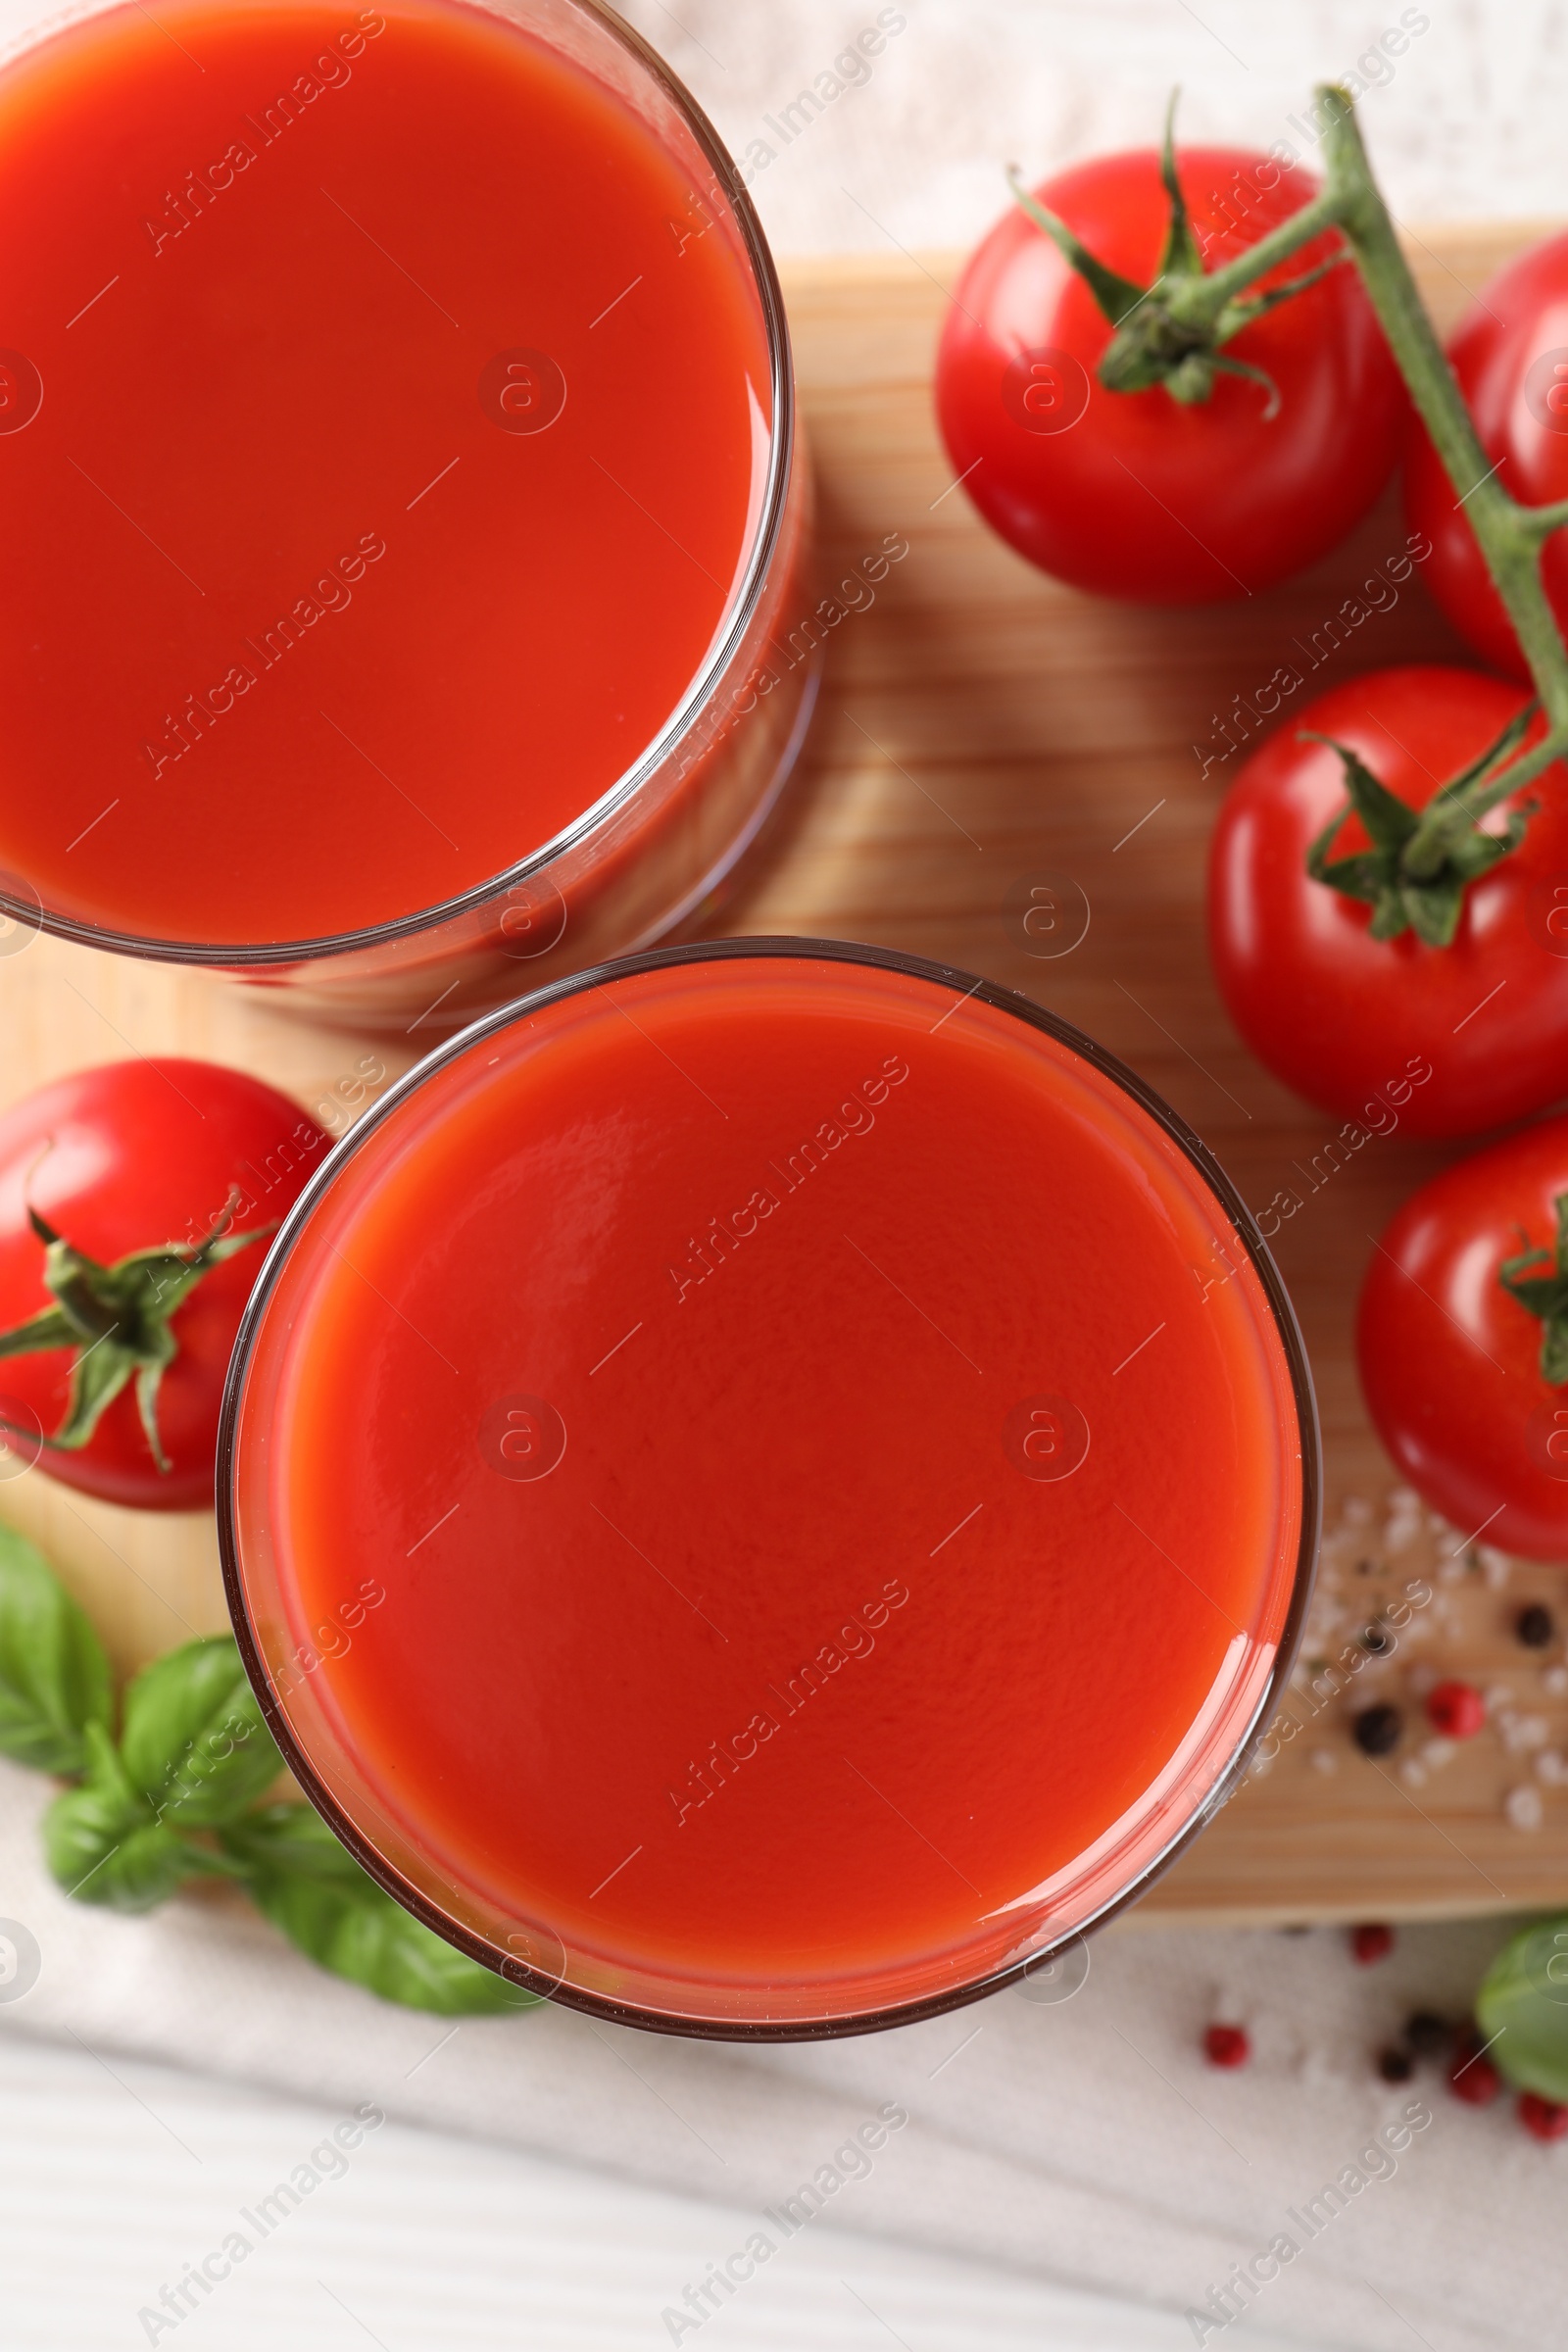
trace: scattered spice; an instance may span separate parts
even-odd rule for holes
[[[1427,2058],[1438,2056],[1446,2048],[1452,2036],[1452,2030],[1447,2020],[1433,2012],[1418,2009],[1409,2016],[1403,2030],[1403,2039],[1408,2049],[1417,2056]]]
[[[1389,2083],[1400,2083],[1408,2081],[1414,2073],[1414,2061],[1407,2051],[1396,2045],[1385,2048],[1378,2056],[1377,2069],[1382,2080]]]
[[[1250,2038],[1244,2028],[1235,2025],[1213,2024],[1206,2030],[1203,2042],[1205,2056],[1211,2065],[1228,2070],[1244,2066],[1251,2056]]]
[[[1358,1747],[1368,1756],[1376,1757],[1391,1753],[1397,1744],[1401,1734],[1402,1720],[1398,1709],[1387,1703],[1378,1703],[1363,1710],[1353,1718],[1352,1735]]]
[[[1503,1801],[1503,1812],[1510,1825],[1515,1829],[1524,1832],[1532,1832],[1541,1828],[1544,1818],[1544,1803],[1539,1789],[1532,1785],[1520,1785],[1508,1790]]]
[[[1548,1646],[1554,1637],[1555,1625],[1550,1611],[1544,1603],[1529,1603],[1519,1610],[1515,1623],[1515,1633],[1520,1642],[1529,1647],[1542,1648]]]
[[[1496,2097],[1500,2088],[1500,2077],[1476,2034],[1467,2035],[1454,2056],[1448,2075],[1449,2086],[1455,2096],[1465,2103],[1478,2107],[1490,2105]]]
[[[1425,1702],[1427,1714],[1437,1733],[1450,1740],[1466,1740],[1475,1736],[1484,1728],[1487,1716],[1486,1703],[1481,1692],[1471,1684],[1455,1679],[1440,1682],[1428,1694]]]
[[[1518,2116],[1525,2129],[1538,2139],[1548,2142],[1568,2136],[1568,2105],[1550,2101],[1534,2092],[1526,2091],[1521,2094],[1518,2103]]]
[[[1394,1929],[1382,1923],[1366,1923],[1354,1927],[1350,1932],[1350,1946],[1353,1957],[1358,1964],[1369,1965],[1380,1961],[1392,1951],[1395,1941]]]

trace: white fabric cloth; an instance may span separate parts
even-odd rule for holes
[[[1181,86],[1180,133],[1192,142],[1309,148],[1298,124],[1314,80],[1355,76],[1368,85],[1362,123],[1392,208],[1400,220],[1537,219],[1568,216],[1561,125],[1568,97],[1568,20],[1560,0],[623,0],[623,12],[683,76],[739,158],[759,139],[776,151],[757,172],[752,189],[769,235],[780,252],[967,246],[1007,207],[1003,167],[1013,160],[1032,177],[1102,151],[1153,142],[1172,87]],[[868,28],[906,18],[856,84],[834,66]],[[835,78],[847,85],[794,135],[783,111],[807,89],[818,100]]]
[[[1008,1993],[924,2026],[836,2043],[747,2048],[667,2039],[608,2028],[556,2008],[460,2026],[388,2007],[314,1969],[234,1896],[183,1896],[145,1920],[124,1920],[69,1902],[45,1875],[34,1831],[47,1784],[0,1765],[0,1913],[27,1925],[43,1953],[39,1978],[23,1998],[0,2005],[0,2030],[77,2038],[95,2051],[172,2061],[349,2107],[370,2097],[392,2116],[596,2165],[751,2209],[780,2246],[779,2206],[888,2104],[908,2112],[865,2173],[833,2191],[812,2229],[844,2228],[999,2261],[1058,2282],[1145,2299],[1182,2314],[1285,2231],[1303,2249],[1255,2298],[1251,2329],[1390,2352],[1416,2332],[1437,2352],[1535,2352],[1561,2339],[1568,2247],[1561,2226],[1563,2150],[1544,2149],[1520,2131],[1505,2100],[1484,2113],[1459,2105],[1429,2070],[1397,2088],[1377,2080],[1372,2056],[1415,2004],[1460,2014],[1505,1930],[1496,1923],[1402,1931],[1394,1956],[1370,1969],[1352,1963],[1344,1932],[1231,1934],[1128,1930],[1096,1940],[1087,1983],[1055,2006]],[[1312,2238],[1290,2218],[1356,2164],[1375,2131],[1419,2099],[1433,2120]],[[1248,2027],[1255,2052],[1247,2070],[1221,2074],[1202,2059],[1201,2033],[1216,2017]]]

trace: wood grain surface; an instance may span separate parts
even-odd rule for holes
[[[1027,991],[1096,1036],[1148,1077],[1211,1144],[1254,1206],[1289,1188],[1302,1199],[1275,1245],[1306,1335],[1323,1417],[1332,1539],[1305,1654],[1322,1677],[1392,1588],[1425,1579],[1433,1592],[1391,1658],[1368,1661],[1264,1776],[1250,1780],[1136,1916],[1271,1921],[1447,1914],[1568,1900],[1568,1790],[1552,1777],[1568,1740],[1568,1678],[1561,1636],[1547,1653],[1521,1649],[1510,1625],[1524,1599],[1545,1598],[1568,1624],[1563,1574],[1482,1556],[1404,1507],[1388,1516],[1393,1475],[1367,1426],[1354,1380],[1349,1318],[1371,1239],[1405,1195],[1453,1152],[1395,1136],[1373,1141],[1338,1173],[1313,1165],[1335,1123],[1297,1101],[1248,1054],[1222,1012],[1202,950],[1202,869],[1212,813],[1239,759],[1203,765],[1194,747],[1222,751],[1213,718],[1295,662],[1362,580],[1404,544],[1405,524],[1393,495],[1334,556],[1281,589],[1189,612],[1129,609],[1081,597],[1033,571],[979,525],[934,432],[929,390],[934,348],[956,260],[893,253],[785,269],[803,402],[815,463],[826,585],[900,532],[911,553],[832,635],[823,704],[802,771],[713,930],[847,936],[924,953]],[[243,987],[38,939],[0,962],[0,1099],[9,1102],[62,1071],[135,1052],[191,1052],[258,1071],[318,1109],[368,1052],[394,1076],[428,1039],[368,1040],[291,1019]],[[224,1620],[212,1519],[98,1506],[31,1471],[0,1481],[0,1515],[40,1541],[94,1615],[121,1669]],[[1416,579],[1323,657],[1315,689],[1398,661],[1465,657]],[[1539,231],[1516,225],[1411,239],[1423,290],[1446,327],[1499,263]],[[1013,895],[1046,873],[1071,878],[1093,910],[1082,945],[1052,960],[1031,955]],[[1489,1729],[1450,1757],[1424,1753],[1419,1686],[1452,1670],[1494,1693]],[[1374,1764],[1350,1744],[1347,1712],[1372,1689],[1405,1708],[1408,1732],[1396,1755]]]

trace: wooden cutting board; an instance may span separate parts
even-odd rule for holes
[[[1351,1688],[1404,1704],[1409,1728],[1399,1754],[1373,1764],[1348,1741],[1345,1701],[1330,1701],[1265,1776],[1250,1782],[1142,1907],[1140,1918],[1274,1921],[1449,1914],[1568,1901],[1568,1790],[1541,1773],[1568,1743],[1563,1638],[1545,1654],[1519,1647],[1510,1621],[1524,1599],[1546,1598],[1568,1628],[1568,1585],[1561,1573],[1466,1554],[1454,1536],[1386,1504],[1394,1481],[1360,1408],[1349,1343],[1352,1304],[1371,1241],[1400,1199],[1453,1153],[1395,1137],[1374,1142],[1337,1173],[1315,1164],[1334,1123],[1296,1101],[1247,1054],[1224,1017],[1202,952],[1201,880],[1208,826],[1236,760],[1202,771],[1193,746],[1216,747],[1213,716],[1264,682],[1405,539],[1393,497],[1331,558],[1287,587],[1222,607],[1180,612],[1130,610],[1082,598],[1034,572],[979,525],[936,437],[929,393],[934,346],[956,260],[890,256],[797,264],[785,270],[830,582],[902,531],[911,554],[833,634],[823,704],[802,774],[714,929],[847,936],[924,953],[1027,991],[1102,1040],[1147,1076],[1210,1142],[1255,1207],[1287,1188],[1302,1200],[1275,1245],[1311,1350],[1325,1432],[1331,1539],[1307,1660],[1339,1656],[1390,1589],[1423,1580],[1433,1592],[1393,1658],[1367,1663]],[[40,939],[0,964],[0,1100],[74,1067],[136,1053],[187,1052],[252,1068],[346,1124],[341,1089],[370,1054],[389,1078],[411,1063],[419,1039],[366,1039],[290,1019],[246,989]],[[32,1471],[0,1483],[0,1514],[41,1542],[94,1615],[122,1670],[225,1618],[210,1517],[130,1513],[87,1501]],[[1323,661],[1322,686],[1394,662],[1464,656],[1416,582]],[[1494,269],[1541,231],[1516,225],[1412,239],[1417,274],[1446,327]],[[1494,1723],[1451,1758],[1426,1756],[1415,1679],[1464,1674],[1494,1692]],[[1035,957],[1013,906],[1046,873],[1071,877],[1093,909],[1083,944],[1055,960]]]

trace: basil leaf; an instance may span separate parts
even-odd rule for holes
[[[189,1877],[228,1869],[219,1857],[205,1854],[154,1820],[150,1806],[131,1785],[118,1754],[102,1727],[93,1727],[86,1736],[91,1769],[84,1784],[58,1796],[43,1818],[42,1833],[46,1858],[55,1878],[74,1898],[131,1914],[153,1909]]]
[[[112,1702],[108,1660],[89,1620],[34,1547],[8,1527],[0,1527],[0,1754],[38,1770],[71,1778],[86,1770],[88,1758],[83,1736],[88,1724],[110,1725]]]
[[[407,1912],[363,1871],[319,1815],[307,1805],[284,1803],[262,1809],[219,1832],[224,1849],[247,1866],[251,1893],[259,1908],[312,1960],[393,2003],[447,2016],[498,2014],[537,2005],[535,1999],[457,1950]]]
[[[283,1801],[256,1808],[220,1831],[223,1848],[253,1871],[294,1874],[351,1889],[370,1882],[357,1861],[320,1814],[309,1803]]]
[[[1476,2015],[1484,2038],[1496,2037],[1491,2054],[1510,2082],[1554,2102],[1568,2103],[1568,1914],[1538,1923],[1513,1937],[1493,1964],[1476,2001]]]
[[[181,1828],[212,1827],[231,1819],[265,1793],[282,1770],[282,1761],[244,1671],[231,1635],[191,1642],[154,1661],[131,1682],[125,1694],[122,1750],[130,1779],[160,1821]]]

